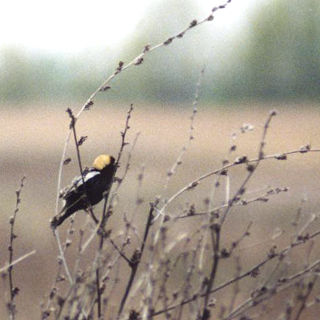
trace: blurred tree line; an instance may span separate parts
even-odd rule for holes
[[[205,63],[206,71],[202,89],[202,98],[211,101],[236,101],[248,99],[297,99],[318,100],[320,96],[320,18],[320,0],[269,0],[249,11],[245,24],[240,28],[235,25],[232,35],[216,27],[214,21],[206,24],[186,34],[185,38],[150,54],[141,66],[132,68],[121,74],[112,85],[112,89],[107,94],[108,99],[154,101],[179,102],[192,99],[201,68]],[[31,54],[20,48],[7,48],[0,52],[0,103],[25,103],[44,100],[50,102],[71,101],[85,98],[99,85],[104,78],[112,73],[120,60],[127,62],[139,54],[146,44],[154,45],[179,32],[197,17],[206,16],[208,12],[202,12],[193,0],[172,0],[164,2],[156,0],[138,26],[119,48],[107,49],[97,53],[87,52],[77,56]]]

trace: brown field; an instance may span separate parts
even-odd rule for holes
[[[127,141],[132,142],[139,131],[140,134],[133,152],[128,178],[122,186],[119,199],[119,212],[130,212],[136,198],[138,184],[137,175],[144,167],[144,178],[139,192],[146,204],[154,200],[156,195],[170,195],[193,179],[219,166],[228,153],[233,132],[239,133],[236,140],[237,148],[231,159],[241,155],[256,156],[264,122],[270,109],[276,108],[280,113],[272,122],[267,138],[266,153],[280,153],[296,149],[310,143],[313,148],[320,148],[320,117],[319,106],[295,105],[264,107],[256,105],[241,106],[225,110],[221,108],[200,108],[194,123],[194,139],[183,159],[183,163],[165,191],[166,173],[175,161],[181,150],[188,140],[191,110],[190,106],[180,106],[174,109],[168,106],[156,106],[152,108],[136,105],[132,117]],[[38,319],[40,315],[40,304],[48,293],[56,271],[57,247],[49,226],[49,219],[54,215],[57,190],[58,169],[69,121],[64,106],[48,106],[19,109],[9,106],[1,106],[0,125],[0,153],[1,157],[0,192],[1,209],[0,220],[0,268],[8,261],[9,217],[13,214],[15,206],[15,192],[23,175],[27,176],[26,185],[22,192],[22,201],[15,228],[18,237],[14,244],[16,257],[35,249],[37,254],[15,267],[15,283],[21,289],[17,299],[18,319]],[[235,232],[241,235],[241,228],[250,221],[254,222],[251,241],[247,246],[257,246],[261,252],[259,243],[268,242],[276,227],[283,227],[289,233],[289,223],[294,217],[302,199],[306,199],[303,211],[305,215],[319,212],[320,175],[319,164],[319,153],[291,155],[287,161],[270,160],[263,162],[249,186],[249,192],[255,193],[269,186],[287,186],[291,191],[274,197],[268,202],[234,210],[226,231],[228,240]],[[83,163],[89,166],[95,156],[101,153],[117,154],[120,143],[120,132],[124,126],[127,106],[111,107],[96,106],[89,112],[83,113],[78,124],[78,136],[88,136],[88,140],[81,147]],[[211,180],[199,186],[199,192],[188,192],[172,206],[171,210],[182,207],[185,203],[194,201],[199,209],[208,195]],[[68,184],[70,179],[80,171],[74,161],[64,168],[62,185]],[[231,170],[232,191],[236,189],[246,172],[242,167]],[[6,318],[5,303],[8,291],[7,281],[1,281],[1,296],[0,319]],[[256,128],[251,132],[240,134],[239,129],[243,123],[251,123]],[[75,149],[71,140],[68,150],[68,156],[75,160]],[[111,223],[116,229],[122,228],[117,222],[117,217],[113,215]],[[123,160],[125,164],[131,145],[125,149]],[[186,223],[184,231],[192,229],[192,225]],[[223,189],[217,201],[223,201]],[[141,224],[146,214],[141,213]],[[81,223],[81,217],[75,222]]]

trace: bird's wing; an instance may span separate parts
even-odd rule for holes
[[[74,178],[71,185],[67,187],[60,191],[60,197],[66,200],[67,200],[70,195],[74,192],[78,192],[77,191],[81,192],[83,188],[83,182],[86,184],[90,184],[90,181],[96,176],[100,174],[100,172],[94,169],[90,169],[92,170],[88,170],[84,173],[83,180],[81,175]]]

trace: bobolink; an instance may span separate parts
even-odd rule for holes
[[[51,221],[51,227],[55,228],[60,225],[70,216],[75,212],[82,209],[86,209],[96,204],[102,200],[104,196],[104,192],[110,188],[116,167],[114,157],[107,155],[100,155],[93,161],[93,167],[85,169],[82,176],[77,177],[73,180],[72,184],[61,191],[60,196],[65,202],[63,207],[59,214],[54,217]]]

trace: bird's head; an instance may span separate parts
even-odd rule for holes
[[[106,168],[106,167],[113,166],[115,162],[115,161],[114,157],[110,156],[111,155],[101,154],[103,155],[99,155],[95,160],[94,159],[93,166],[95,169],[100,171]]]

